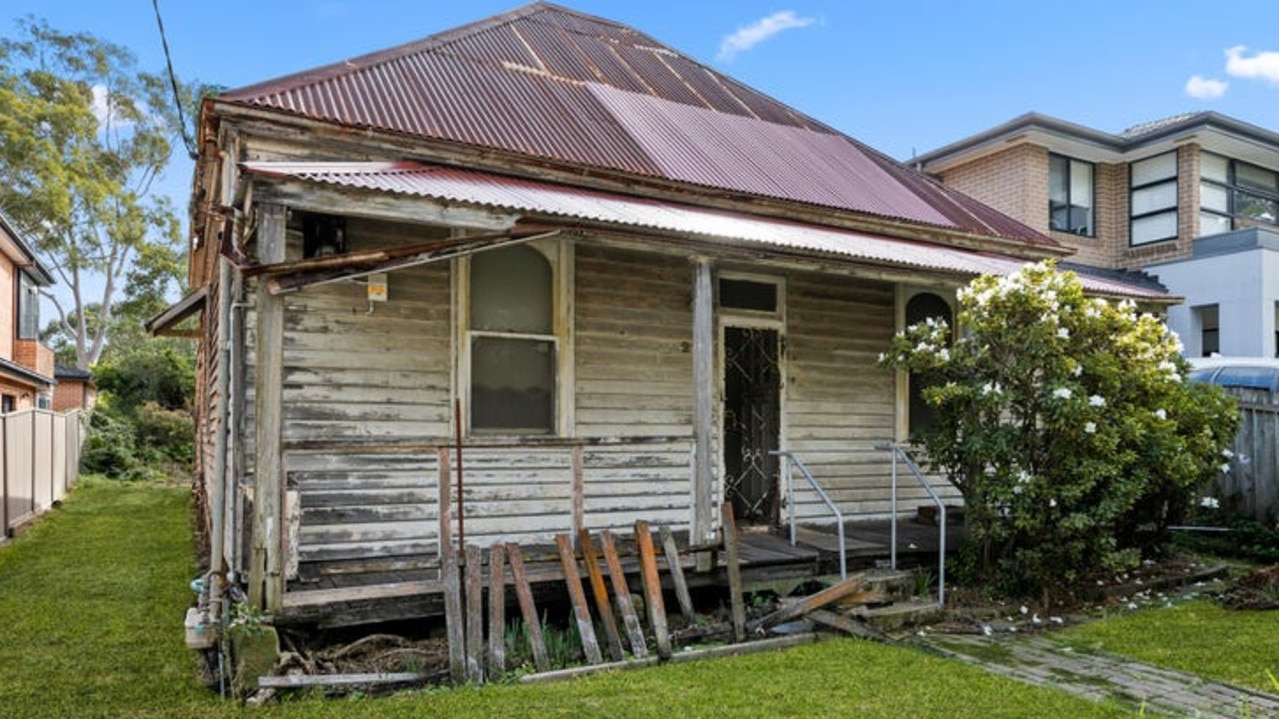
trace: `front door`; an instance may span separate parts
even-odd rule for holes
[[[723,419],[724,483],[726,500],[732,502],[735,516],[740,523],[776,525],[779,510],[777,473],[778,459],[768,453],[779,448],[780,405],[781,378],[779,364],[779,333],[777,329],[725,326],[724,331],[723,389]]]

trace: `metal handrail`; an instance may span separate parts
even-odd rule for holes
[[[784,477],[791,546],[797,545],[797,531],[792,467],[798,467],[811,487],[827,506],[835,517],[837,527],[841,581],[847,578],[847,569],[844,522],[843,515],[801,460],[789,451],[769,451],[770,455],[786,459]]]
[[[944,605],[945,593],[945,575],[947,516],[946,507],[913,459],[907,454],[903,445],[890,443],[875,446],[876,450],[889,451],[892,455],[891,529],[890,565],[893,569],[897,569],[897,523],[898,519],[897,504],[898,471],[897,466],[899,456],[911,471],[917,480],[939,509],[939,548],[938,605]]]

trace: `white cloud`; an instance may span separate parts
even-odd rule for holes
[[[1279,84],[1279,52],[1273,51],[1259,51],[1251,57],[1244,57],[1244,53],[1249,50],[1244,46],[1240,45],[1229,48],[1225,52],[1227,58],[1226,73],[1235,77],[1264,79],[1275,84]]]
[[[1199,75],[1194,75],[1185,82],[1184,91],[1190,97],[1202,100],[1211,100],[1220,98],[1226,93],[1229,83],[1221,80],[1205,78]]]
[[[732,60],[738,53],[748,51],[757,44],[787,29],[807,27],[816,21],[812,17],[799,17],[792,11],[787,10],[775,13],[739,29],[722,40],[717,58],[724,61]]]

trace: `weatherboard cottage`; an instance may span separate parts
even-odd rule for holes
[[[775,527],[793,509],[800,523],[831,524],[826,505],[804,487],[786,508],[779,486],[779,449],[803,460],[847,520],[888,514],[890,457],[875,446],[905,438],[912,423],[909,381],[875,364],[894,332],[909,322],[951,311],[954,289],[979,273],[1008,273],[1028,262],[1067,253],[1055,241],[628,27],[546,3],[535,3],[416,42],[207,98],[201,114],[188,297],[152,322],[153,332],[174,331],[185,318],[199,316],[199,506],[213,570],[247,584],[249,599],[277,617],[344,623],[430,614],[444,546],[517,541],[534,545],[583,527],[628,533],[637,519],[669,525],[695,546],[715,539],[721,500],[733,503],[739,523]],[[1158,291],[1085,277],[1096,294],[1158,300]]]

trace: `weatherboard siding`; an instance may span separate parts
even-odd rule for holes
[[[895,421],[895,379],[892,372],[876,366],[878,355],[887,348],[895,328],[895,292],[892,284],[805,273],[788,278],[786,385],[783,445],[803,461],[847,519],[885,517],[891,509],[891,455],[873,447],[893,440]],[[796,470],[794,477],[797,516],[802,523],[833,524],[833,516]],[[902,474],[900,497],[907,507],[929,500],[913,479]]]

